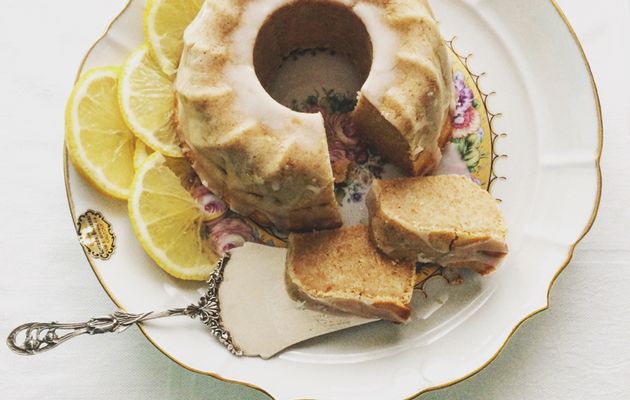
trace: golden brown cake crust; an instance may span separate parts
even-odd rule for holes
[[[390,259],[376,249],[369,239],[367,226],[356,227],[302,234],[291,234],[289,238],[289,251],[287,259],[286,278],[288,291],[294,298],[371,318],[380,318],[400,322],[408,321],[411,312],[410,305],[415,279],[415,263],[398,262]]]
[[[370,237],[377,247],[386,254],[396,259],[435,263],[445,266],[459,268],[463,267],[470,268],[484,274],[492,273],[507,253],[506,237],[507,231],[503,217],[494,199],[485,191],[465,177],[451,175],[397,180],[376,180],[366,199],[370,220]]]
[[[421,0],[410,0],[397,3],[401,6],[386,6],[385,18],[388,24],[405,32],[402,36],[404,43],[396,56],[396,68],[400,71],[398,80],[379,96],[374,96],[368,89],[359,94],[358,104],[353,113],[353,120],[362,136],[366,138],[371,149],[413,176],[427,175],[439,164],[442,155],[441,150],[446,144],[452,131],[451,121],[455,98],[452,80],[452,65],[448,49],[441,37],[431,9],[427,1]],[[414,10],[413,18],[405,13],[410,9]]]

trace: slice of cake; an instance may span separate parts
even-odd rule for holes
[[[339,310],[370,318],[377,318],[400,322],[405,322],[409,319],[411,311],[410,305],[415,282],[415,262],[398,262],[383,255],[370,241],[367,226],[355,227],[301,234],[290,234],[289,239],[286,272],[287,287],[290,294],[294,299],[322,305]]]
[[[506,241],[507,229],[501,212],[496,202],[489,193],[463,176],[446,175],[429,177],[394,180],[375,180],[367,199],[370,221],[370,236],[376,246],[387,255],[398,260],[415,261],[427,263],[436,263],[445,267],[470,268],[484,275],[493,272],[508,252]]]

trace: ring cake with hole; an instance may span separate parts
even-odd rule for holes
[[[280,104],[268,92],[285,57],[300,49],[329,49],[349,59],[363,82],[357,93],[357,105],[352,114],[353,124],[373,151],[394,163],[411,175],[423,175],[431,171],[441,159],[441,149],[451,132],[450,117],[454,99],[450,58],[428,4],[423,0],[379,1],[375,0],[353,1],[222,0],[208,1],[184,34],[184,49],[176,81],[177,103],[177,129],[182,143],[196,170],[209,188],[228,202],[233,210],[262,224],[272,224],[283,230],[298,231],[333,228],[342,224],[334,193],[334,179],[331,167],[322,115],[296,112]]]

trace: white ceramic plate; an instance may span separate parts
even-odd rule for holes
[[[233,357],[212,339],[201,323],[185,319],[157,321],[144,325],[143,332],[158,349],[183,367],[228,381],[236,381],[262,390],[276,398],[401,399],[452,384],[476,373],[494,359],[518,326],[526,319],[547,307],[549,287],[570,259],[577,242],[586,234],[596,215],[601,189],[599,163],[602,137],[601,114],[592,75],[576,36],[556,4],[549,0],[433,0],[433,5],[445,38],[457,37],[456,46],[460,53],[475,55],[468,60],[471,70],[486,73],[479,83],[482,92],[497,92],[487,100],[488,109],[503,113],[491,123],[494,131],[508,135],[495,143],[495,152],[509,157],[495,164],[495,173],[508,179],[492,187],[492,194],[501,200],[509,227],[510,254],[500,271],[488,278],[474,280],[474,284],[448,288],[448,299],[443,307],[426,313],[430,318],[414,320],[410,325],[375,324],[308,342],[269,360]],[[126,212],[126,204],[110,200],[93,190],[66,160],[66,178],[69,201],[73,220],[89,209],[100,211],[112,225],[116,238],[116,250],[108,261],[87,257],[100,282],[116,305],[129,311],[144,311],[180,306],[197,299],[202,291],[202,285],[174,280],[153,265],[134,238]],[[145,0],[132,0],[86,57],[80,70],[102,65],[119,65],[142,40],[142,13]]]

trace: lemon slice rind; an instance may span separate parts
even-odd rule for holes
[[[170,157],[183,157],[173,122],[175,108],[175,97],[172,80],[163,73],[150,55],[148,45],[144,44],[133,52],[120,70],[119,87],[118,95],[121,111],[125,121],[134,134],[152,149]]]
[[[104,172],[104,167],[100,165],[89,155],[84,146],[95,146],[95,143],[84,143],[81,136],[88,129],[103,135],[114,134],[122,137],[118,141],[110,136],[106,143],[110,144],[115,143],[115,147],[109,150],[106,145],[98,148],[98,153],[107,155],[110,150],[117,155],[121,150],[133,154],[133,150],[133,135],[125,125],[117,104],[116,88],[119,70],[117,67],[98,67],[90,70],[83,74],[75,86],[67,103],[65,119],[66,127],[66,145],[69,157],[79,173],[97,189],[105,194],[121,200],[126,200],[129,194],[129,189],[133,176],[133,169],[124,167],[134,164],[131,159],[117,165],[119,172],[109,175]],[[102,113],[100,120],[105,119],[108,126],[99,127],[94,125],[99,118],[87,118],[91,121],[83,121],[87,127],[81,125],[81,105],[86,106],[83,101],[95,103],[95,107],[87,107],[94,113]],[[102,84],[106,88],[111,85],[111,99],[109,93],[101,94],[100,98],[89,93],[92,85]],[[112,83],[98,82],[98,80],[111,80]],[[123,182],[118,184],[114,181],[119,180]]]
[[[183,46],[183,34],[188,25],[191,23],[204,1],[202,0],[148,0],[145,10],[144,17],[144,32],[146,40],[149,43],[151,52],[159,66],[165,74],[172,77],[176,74]],[[168,19],[167,23],[163,19]]]
[[[198,204],[179,182],[179,177],[166,166],[167,160],[161,153],[154,153],[148,157],[136,173],[129,198],[128,209],[133,231],[147,254],[167,273],[179,279],[202,281],[207,280],[215,267],[218,257],[202,243],[201,231],[203,219]],[[171,254],[176,253],[181,249],[190,248],[186,256],[194,261],[186,266],[180,261],[174,260]],[[165,184],[163,189],[145,186],[145,179],[161,179]],[[150,219],[142,213],[148,210],[156,216]],[[161,237],[156,237],[155,232],[160,232]]]

